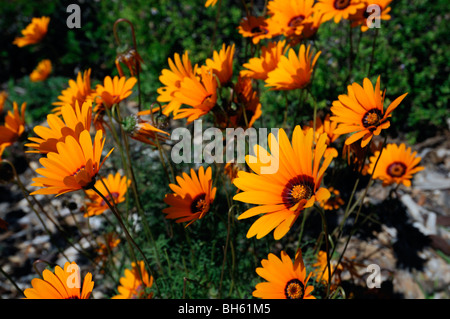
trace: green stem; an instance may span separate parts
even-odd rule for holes
[[[326,220],[325,213],[322,208],[318,205],[315,206],[318,210],[320,214],[322,219],[322,223],[325,240],[326,248],[327,265],[328,277],[328,281],[327,286],[326,295],[325,299],[329,297],[330,289],[330,285],[332,277],[331,276],[330,254],[329,247],[329,240],[328,229]]]
[[[142,256],[145,263],[151,275],[155,278],[149,262],[148,261],[144,253],[137,244],[131,236],[122,220],[120,214],[117,210],[115,206],[113,206],[105,196],[94,186],[91,187],[103,200],[108,206],[118,221],[120,226],[122,229],[130,246],[130,252],[132,255],[133,260],[135,260],[138,271],[141,272],[138,261],[134,252],[133,245],[137,249]],[[159,288],[155,281],[155,285],[157,289],[159,294],[160,294]],[[142,280],[142,274],[140,274]]]
[[[133,191],[137,205],[139,215],[141,218],[146,233],[149,241],[151,242],[154,248],[156,259],[162,275],[164,275],[163,268],[160,259],[159,253],[154,238],[147,220],[145,216],[139,194],[137,183],[132,164],[129,145],[128,138],[121,124],[120,126],[121,133],[124,141],[125,147],[125,153],[128,160],[129,165],[128,167],[130,175],[132,179],[131,183]],[[119,123],[123,122],[122,121],[120,113],[119,107],[117,107],[117,114]],[[158,138],[155,139],[158,141]]]
[[[25,298],[25,295],[23,291],[12,278],[10,275],[5,272],[1,266],[0,267],[0,271],[13,285]]]

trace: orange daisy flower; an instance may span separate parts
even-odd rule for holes
[[[376,179],[379,179],[383,181],[383,186],[394,184],[402,184],[407,187],[411,187],[411,180],[414,174],[424,169],[424,166],[417,166],[422,158],[417,156],[417,152],[413,152],[409,146],[406,150],[406,147],[403,143],[399,145],[393,144],[388,144],[382,152],[375,169],[375,164],[381,152],[377,151],[370,159],[370,164],[368,172]]]
[[[333,18],[335,23],[339,23],[341,19],[348,19],[350,15],[352,15],[356,13],[358,9],[364,8],[364,3],[359,0],[319,0],[315,7],[317,10],[323,14],[322,21],[323,22],[329,21]]]
[[[213,58],[205,61],[206,66],[203,66],[202,69],[204,68],[209,71],[212,71],[217,77],[222,86],[226,85],[230,81],[233,74],[233,59],[235,51],[235,44],[226,47],[223,43],[222,48],[219,52],[215,51],[213,53]],[[200,74],[203,71],[199,71]]]
[[[29,139],[32,143],[24,144],[34,150],[28,150],[27,153],[39,153],[46,154],[49,152],[57,152],[57,148],[56,146],[58,142],[64,142],[65,138],[69,135],[78,140],[81,132],[85,130],[89,131],[90,129],[92,114],[92,106],[91,102],[84,102],[81,108],[77,106],[79,102],[75,101],[75,108],[68,104],[61,107],[62,120],[59,116],[52,114],[47,115],[47,122],[49,127],[41,126],[35,126],[33,130],[38,137],[29,137]]]
[[[215,6],[218,0],[207,0],[205,4],[205,7],[214,6]]]
[[[311,17],[313,13],[314,0],[305,0],[301,1],[295,0],[272,0],[268,2],[267,7],[270,15],[272,15],[272,19],[280,25],[282,33],[287,37],[295,36],[299,36],[302,34],[303,26],[303,22]]]
[[[327,134],[322,134],[314,148],[313,137],[313,129],[309,129],[305,134],[299,125],[293,130],[292,145],[283,129],[279,129],[278,142],[274,135],[270,134],[268,140],[271,154],[259,145],[255,145],[254,152],[257,156],[246,155],[246,161],[253,173],[240,171],[237,178],[233,181],[234,185],[243,191],[234,196],[233,200],[259,205],[249,209],[238,217],[239,220],[263,214],[250,228],[247,234],[247,238],[255,236],[258,240],[274,229],[274,238],[277,240],[283,237],[293,225],[303,209],[310,207],[317,201],[325,200],[330,197],[329,191],[320,185],[325,172],[334,157],[331,153],[325,154],[327,147],[326,142]],[[263,169],[267,169],[266,172],[274,167],[273,163],[279,163],[277,172],[264,173]]]
[[[361,26],[361,32],[365,32],[369,29],[369,25],[366,23],[369,22],[368,18],[373,12],[367,12],[367,8],[372,5],[377,5],[380,9],[380,14],[379,19],[384,20],[391,20],[389,13],[391,9],[389,5],[393,0],[363,0],[364,6],[360,9],[358,9],[356,13],[352,15],[350,15],[348,19],[352,21],[352,27]]]
[[[162,106],[162,113],[167,116],[172,112],[175,116],[182,104],[175,98],[175,93],[179,91],[182,82],[184,78],[189,78],[194,77],[197,72],[197,64],[193,67],[188,55],[188,50],[182,55],[182,59],[178,53],[175,53],[173,62],[171,58],[168,59],[169,69],[163,69],[159,78],[160,82],[165,85],[157,89],[158,96],[156,101],[163,103],[169,103]],[[149,110],[139,112],[138,115],[144,115],[151,114]],[[157,107],[153,112],[159,110]]]
[[[39,63],[35,70],[30,74],[30,79],[32,82],[36,82],[43,81],[48,77],[52,70],[52,65],[50,60],[46,59],[45,59],[40,62]]]
[[[104,85],[98,84],[96,88],[96,93],[100,96],[104,103],[105,107],[111,108],[113,104],[117,104],[125,99],[132,94],[132,90],[133,86],[137,83],[137,79],[135,77],[131,77],[127,80],[125,76],[121,77],[115,76],[112,80],[110,76],[106,76],[104,80]]]
[[[385,95],[385,92],[381,93],[380,88],[380,77],[378,77],[375,88],[367,77],[363,81],[363,87],[356,83],[348,86],[348,95],[339,95],[338,100],[334,101],[331,108],[333,115],[329,120],[340,123],[334,132],[337,134],[342,134],[355,133],[346,139],[345,144],[351,144],[362,138],[361,145],[364,148],[370,141],[374,135],[379,135],[382,129],[387,129],[390,125],[389,119],[393,110],[397,107],[407,94],[403,94],[392,102],[385,112],[383,107]]]
[[[117,204],[121,203],[125,201],[125,195],[129,186],[132,182],[125,176],[121,176],[118,171],[115,175],[111,174],[101,180],[97,180],[95,183],[95,188],[111,202],[110,193],[112,195],[114,203]],[[91,189],[86,190],[86,195],[88,200],[85,204],[85,209],[84,217],[88,217],[101,214],[110,207],[105,202],[99,194]],[[107,187],[105,189],[104,183]]]
[[[8,93],[4,91],[1,91],[0,94],[0,114],[3,113],[4,105],[7,99],[8,95]]]
[[[36,186],[41,188],[31,193],[31,195],[40,194],[55,194],[58,196],[65,193],[82,189],[89,189],[94,185],[96,176],[101,168],[104,162],[110,155],[113,149],[106,155],[100,164],[100,160],[105,141],[102,131],[97,131],[93,144],[89,131],[85,130],[80,133],[78,141],[70,135],[67,136],[64,142],[59,142],[56,144],[58,153],[50,152],[46,156],[38,161],[45,167],[36,169],[37,173],[43,176],[31,179],[35,182],[31,186]]]
[[[167,138],[168,133],[155,127],[148,122],[144,120],[138,116],[130,116],[125,118],[122,124],[124,129],[130,136],[132,138],[141,142],[154,146],[156,146],[155,139],[162,140],[168,139]]]
[[[139,266],[138,267],[134,261],[131,265],[132,266],[131,270],[129,269],[125,269],[124,276],[120,278],[120,284],[117,289],[119,293],[111,298],[113,299],[151,299],[154,293],[147,291],[152,287],[153,283],[153,276],[149,276],[148,272],[146,271],[145,266],[143,261],[138,261]]]
[[[143,60],[139,54],[134,48],[130,48],[116,57],[115,64],[121,78],[125,75],[121,66],[121,63],[125,64],[129,71],[131,76],[135,76],[141,69],[141,64]]]
[[[46,269],[42,272],[43,279],[36,278],[31,281],[32,288],[25,289],[24,293],[27,299],[89,299],[95,283],[92,280],[92,275],[89,271],[85,276],[81,287],[79,266],[74,262],[70,263],[66,262],[64,266],[64,271],[60,266],[56,266],[54,272]]]
[[[31,22],[25,29],[21,31],[23,37],[16,37],[13,43],[19,47],[21,47],[40,42],[47,32],[49,21],[50,23],[50,18],[44,16],[39,18],[32,18]]]
[[[253,44],[258,44],[261,40],[265,39],[269,39],[274,36],[272,32],[269,32],[268,20],[264,17],[246,16],[241,21],[238,27],[238,31],[243,37],[247,37],[252,38]]]
[[[302,44],[299,50],[298,57],[295,53],[294,49],[289,49],[288,56],[281,56],[276,68],[272,71],[268,73],[268,77],[265,81],[267,87],[271,87],[271,90],[290,90],[299,88],[303,88],[309,84],[313,71],[316,62],[322,51],[319,51],[313,58],[313,54],[310,51],[310,46],[306,47]]]
[[[9,109],[5,118],[4,125],[0,125],[0,144],[6,143],[11,144],[17,140],[21,137],[25,130],[25,118],[26,102],[22,103],[19,114],[19,108],[17,103],[13,101],[13,113]]]
[[[174,118],[175,119],[187,118],[187,122],[189,123],[208,113],[216,105],[217,99],[217,88],[218,84],[214,75],[206,70],[201,70],[201,79],[194,77],[184,78],[180,85],[180,89],[174,94],[177,101],[181,104],[189,106],[189,108],[180,108]]]
[[[285,39],[280,41],[267,44],[269,45],[261,47],[261,56],[257,57],[251,58],[248,63],[243,64],[243,67],[248,70],[242,70],[239,74],[243,77],[249,77],[255,79],[266,80],[268,76],[268,73],[275,69],[277,67],[278,63],[287,50],[286,43]]]
[[[327,258],[327,255],[325,251],[319,251],[317,257],[317,262],[311,266],[316,269],[313,272],[316,282],[323,282],[328,285],[329,278]],[[336,275],[343,270],[342,264],[336,268],[333,263],[330,262],[331,275],[334,271]],[[333,277],[332,281],[331,290],[333,290],[339,283],[339,276],[331,276]]]
[[[307,286],[311,273],[306,278],[306,270],[300,249],[296,254],[294,263],[285,251],[281,251],[281,259],[271,253],[268,255],[268,259],[263,259],[261,262],[262,267],[256,268],[257,274],[268,281],[266,282],[258,283],[255,287],[255,291],[251,294],[255,297],[266,299],[317,299],[310,293],[314,290],[313,286]]]
[[[61,113],[61,107],[66,104],[68,104],[75,108],[77,102],[78,102],[78,106],[82,106],[84,102],[91,98],[91,94],[96,91],[91,88],[91,83],[90,79],[91,69],[88,69],[81,74],[81,72],[78,73],[76,81],[71,79],[68,81],[69,87],[61,92],[61,96],[58,96],[58,101],[51,104],[57,106],[51,111],[59,116]]]
[[[177,176],[178,185],[170,184],[169,186],[174,193],[172,194],[166,194],[164,202],[172,207],[170,207],[163,209],[167,219],[176,219],[175,223],[190,222],[184,227],[187,227],[196,220],[203,218],[205,214],[209,211],[210,207],[214,200],[216,192],[216,188],[212,186],[212,171],[210,166],[205,171],[203,167],[200,167],[198,171],[198,177],[195,171],[191,168],[191,176],[185,173],[181,176]]]
[[[321,207],[322,207],[326,210],[335,210],[342,206],[345,202],[343,200],[340,196],[340,191],[331,187],[328,188],[328,189],[331,195],[328,199],[319,203]]]
[[[261,104],[258,96],[256,91],[253,90],[252,83],[252,79],[247,77],[243,77],[239,76],[236,84],[234,88],[235,92],[235,96],[234,101],[237,106],[237,109],[229,114],[229,120],[233,127],[240,127],[247,128],[252,127],[254,123],[262,114]]]
[[[102,236],[103,241],[102,242],[98,242],[98,248],[96,249],[97,255],[96,261],[105,260],[115,247],[117,247],[121,241],[118,237],[117,233],[111,232]]]

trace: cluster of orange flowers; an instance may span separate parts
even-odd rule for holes
[[[389,1],[331,0],[272,0],[267,3],[267,16],[258,17],[249,15],[243,18],[238,28],[243,37],[251,38],[253,44],[268,40],[261,48],[260,54],[243,64],[238,76],[235,70],[235,45],[224,45],[200,66],[191,62],[188,51],[168,59],[169,68],[162,71],[159,79],[162,85],[157,91],[160,108],[137,112],[122,123],[130,137],[150,145],[156,145],[155,140],[164,140],[167,133],[141,118],[158,110],[175,120],[186,119],[187,124],[210,113],[220,128],[235,127],[250,128],[263,113],[258,91],[253,87],[256,81],[263,81],[269,90],[304,90],[311,82],[314,69],[321,52],[313,54],[310,45],[300,44],[297,51],[294,47],[300,42],[314,36],[321,24],[333,19],[337,23],[342,19],[347,19],[364,31],[368,29],[365,13],[369,4],[378,4],[382,10],[382,19],[389,19]],[[272,134],[268,136],[269,147],[255,146],[255,155],[246,156],[247,169],[238,170],[231,181],[238,191],[232,200],[254,205],[240,214],[238,220],[259,216],[247,232],[247,238],[262,238],[272,232],[275,239],[280,240],[289,232],[300,215],[307,209],[317,204],[328,210],[336,210],[344,203],[337,188],[323,186],[323,181],[327,170],[339,153],[335,146],[339,136],[348,135],[344,143],[348,153],[360,160],[361,156],[355,151],[368,148],[373,138],[389,127],[393,112],[405,97],[406,93],[398,97],[385,107],[385,95],[378,76],[375,86],[367,77],[361,82],[348,85],[346,94],[339,95],[333,103],[328,115],[304,126],[296,125],[290,139],[284,129],[280,129],[277,137]],[[105,77],[103,83],[91,87],[91,70],[80,72],[75,80],[70,80],[66,89],[61,92],[52,114],[47,115],[47,126],[34,126],[35,137],[29,137],[28,151],[43,154],[39,162],[43,167],[35,170],[41,177],[33,178],[34,194],[54,194],[58,196],[72,191],[83,190],[86,195],[84,217],[102,214],[108,209],[110,201],[116,204],[123,202],[131,181],[118,173],[98,178],[102,166],[113,150],[101,159],[107,133],[114,123],[105,121],[122,101],[130,97],[138,80],[133,76],[127,78],[120,67],[120,76]],[[307,274],[301,251],[297,250],[294,262],[283,249],[280,258],[270,253],[255,272],[267,281],[257,284],[252,296],[265,298],[313,299],[313,286],[307,284],[311,276],[328,282],[326,253],[321,252],[316,265],[317,273]],[[187,226],[204,217],[212,210],[218,188],[214,186],[211,167],[197,169],[176,177],[176,183],[168,184],[172,192],[165,195],[164,202],[169,206],[162,211],[167,219],[172,219]],[[424,168],[419,165],[420,157],[404,145],[389,144],[383,149],[376,150],[370,158],[367,171],[375,179],[380,179],[384,185],[399,184],[410,186],[413,175]],[[42,279],[33,279],[31,288],[24,291],[27,298],[89,298],[93,288],[92,274],[88,273],[78,288],[67,288],[69,262],[63,268],[57,266],[53,272],[45,270]],[[117,298],[151,298],[154,277],[148,274],[142,260],[126,270],[120,281]],[[18,104],[14,103],[14,112],[9,111],[0,130],[1,152],[24,133],[24,103],[19,114]],[[23,31],[24,38],[14,41],[19,46],[36,43],[45,35],[48,19],[33,20],[32,26]],[[44,60],[31,75],[32,80],[41,80],[47,76],[51,63]],[[273,160],[279,163],[278,172],[264,175],[264,168],[271,165]],[[110,239],[105,245],[111,248],[118,244],[117,239]],[[207,0],[205,7],[214,6],[217,1]],[[98,254],[106,254],[104,245]]]

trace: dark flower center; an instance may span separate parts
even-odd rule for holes
[[[285,287],[285,288],[284,292],[287,299],[303,299],[304,295],[304,284],[298,279],[293,279],[289,281],[288,281]]]
[[[302,22],[305,18],[305,16],[303,15],[299,15],[294,17],[289,20],[288,25],[289,27],[293,27],[294,28],[300,26]]]
[[[370,110],[364,114],[362,121],[363,126],[367,128],[367,127],[374,126],[378,126],[382,117],[382,114],[380,110],[378,109],[373,109],[371,110]]]
[[[334,3],[334,8],[338,10],[342,10],[346,8],[350,5],[351,1],[352,0],[335,0]]]
[[[201,103],[201,104],[205,103],[205,101],[209,100],[212,96],[212,94],[207,94],[209,95],[205,96]]]
[[[394,162],[387,167],[387,174],[391,176],[392,177],[400,177],[404,175],[406,171],[406,166],[404,163],[400,162]]]
[[[197,213],[202,212],[207,205],[208,203],[207,204],[205,200],[206,194],[204,193],[197,195],[193,200],[190,207],[192,214],[196,214]]]
[[[299,176],[292,178],[286,185],[282,193],[282,198],[285,205],[289,208],[294,206],[302,200],[306,200],[310,199],[314,192],[314,181],[312,177],[304,175],[299,175]]]

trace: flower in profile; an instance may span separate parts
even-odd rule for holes
[[[319,203],[321,207],[322,207],[326,210],[335,210],[342,206],[345,202],[344,201],[340,196],[340,191],[331,187],[328,188],[328,189],[331,195],[328,199]]]
[[[268,73],[267,79],[265,80],[266,86],[271,88],[271,90],[289,90],[306,87],[310,82],[314,67],[317,60],[321,53],[321,51],[314,55],[314,58],[309,46],[305,47],[302,43],[299,50],[298,57],[296,54],[294,49],[289,49],[287,58],[285,55],[281,56],[276,68],[272,71]]]
[[[338,99],[333,102],[331,109],[333,115],[329,120],[340,123],[334,132],[337,134],[343,134],[354,133],[346,139],[345,144],[351,144],[360,139],[363,148],[371,141],[372,137],[380,134],[382,129],[387,129],[390,125],[389,119],[392,115],[392,111],[398,106],[407,94],[407,93],[400,96],[391,103],[384,112],[384,103],[385,93],[380,91],[380,77],[378,77],[375,88],[367,77],[363,81],[363,87],[356,82],[348,86],[348,95],[339,95]]]
[[[102,236],[103,240],[103,241],[98,242],[98,248],[96,249],[97,257],[96,259],[98,263],[98,261],[107,259],[107,257],[111,254],[112,250],[118,246],[121,241],[116,232],[111,232]]]
[[[41,187],[30,195],[41,194],[55,194],[58,196],[65,193],[82,189],[88,189],[95,185],[95,179],[104,162],[110,155],[113,149],[105,156],[102,162],[100,161],[105,141],[101,130],[97,131],[93,143],[89,131],[85,130],[80,133],[78,141],[70,135],[66,137],[64,142],[58,142],[56,146],[57,148],[57,153],[49,152],[46,157],[41,158],[39,161],[43,168],[36,169],[37,173],[43,176],[34,178],[32,186]]]
[[[19,114],[19,108],[17,103],[13,101],[13,113],[9,109],[5,117],[4,124],[0,126],[0,144],[6,143],[11,144],[17,140],[21,137],[25,130],[25,118],[26,102],[22,103]]]
[[[286,234],[304,209],[312,206],[316,201],[320,202],[329,198],[331,193],[325,188],[320,186],[325,172],[334,157],[332,153],[325,154],[327,148],[326,141],[326,134],[321,135],[315,146],[313,139],[313,129],[309,129],[305,134],[299,125],[293,130],[292,145],[283,129],[279,129],[278,142],[274,135],[270,134],[268,140],[271,154],[259,145],[255,145],[254,152],[256,156],[246,155],[246,163],[254,173],[239,171],[238,176],[233,182],[235,186],[241,190],[233,199],[242,202],[259,205],[249,209],[239,216],[239,220],[263,214],[253,224],[248,231],[247,238],[255,236],[259,239],[267,235],[270,231],[274,230],[274,237],[277,241]],[[276,166],[272,163],[278,163],[278,171],[272,169]]]
[[[19,47],[23,47],[31,44],[35,44],[41,41],[44,36],[46,35],[50,18],[45,16],[38,18],[33,18],[30,24],[23,30],[21,32],[23,36],[21,37],[16,37],[13,43]]]
[[[212,171],[210,166],[206,170],[201,166],[198,171],[198,175],[192,168],[190,177],[186,172],[176,178],[178,185],[174,184],[170,184],[169,186],[174,193],[166,194],[164,201],[166,204],[170,205],[170,207],[163,209],[167,219],[176,219],[175,223],[190,222],[184,227],[187,227],[196,220],[203,218],[210,209],[210,207],[214,200],[216,192],[216,188],[212,186]]]
[[[143,261],[139,261],[137,266],[135,262],[131,263],[132,269],[125,269],[124,276],[120,278],[120,284],[117,289],[119,294],[112,297],[112,299],[152,299],[153,293],[149,291],[153,284],[153,276],[149,275],[145,268],[145,265]]]
[[[175,94],[176,101],[189,107],[180,108],[174,118],[175,119],[187,118],[187,122],[189,123],[208,113],[216,105],[217,99],[217,88],[218,84],[214,74],[202,68],[200,79],[196,77],[188,77],[184,78],[180,85],[180,89]]]
[[[334,19],[334,23],[339,23],[341,19],[348,19],[350,15],[352,15],[356,13],[358,9],[364,8],[364,2],[357,0],[319,0],[314,7],[323,14],[322,22],[330,21],[328,20]]]
[[[197,72],[197,64],[193,68],[187,51],[182,55],[182,59],[178,53],[175,53],[173,61],[171,58],[168,59],[169,69],[163,69],[159,78],[160,81],[164,86],[157,89],[158,96],[156,101],[163,103],[169,103],[162,106],[162,113],[167,116],[172,112],[175,116],[182,104],[175,98],[175,93],[179,91],[182,82],[184,78],[189,78],[194,77]],[[144,115],[149,114],[149,110],[139,112],[139,115]],[[157,111],[158,109],[153,110]]]
[[[61,107],[66,104],[68,104],[75,108],[78,101],[78,106],[82,106],[87,100],[91,99],[91,94],[96,91],[91,88],[90,74],[91,76],[91,68],[82,73],[80,71],[78,74],[76,80],[71,79],[68,81],[69,87],[63,90],[57,101],[51,104],[57,106],[51,111],[59,116],[61,113]]]
[[[137,82],[137,78],[133,77],[126,79],[125,75],[121,77],[115,76],[112,80],[110,76],[106,76],[104,79],[104,85],[98,84],[96,90],[97,95],[99,95],[103,101],[106,107],[111,108],[113,104],[117,104],[125,99],[132,94],[132,89]]]
[[[230,81],[233,74],[233,59],[235,51],[235,45],[233,44],[230,46],[226,46],[223,43],[222,48],[219,52],[215,51],[214,50],[212,59],[208,58],[205,62],[206,66],[202,67],[216,75],[220,82],[222,86],[226,85]],[[201,73],[200,69],[198,73]]]
[[[167,139],[168,133],[152,125],[147,121],[144,120],[139,116],[132,115],[125,118],[122,124],[124,131],[128,133],[130,137],[141,142],[154,146],[158,144],[154,141],[157,139],[161,141]]]
[[[389,5],[393,0],[363,0],[364,7],[358,9],[356,13],[352,15],[350,15],[348,19],[352,21],[352,27],[361,26],[361,32],[365,32],[371,27],[370,23],[373,22],[368,18],[371,14],[371,9],[368,10],[369,6],[376,5],[379,7],[380,12],[379,19],[384,20],[391,20],[389,13],[391,9]]]
[[[266,280],[266,282],[259,283],[255,286],[255,290],[252,295],[259,298],[266,299],[317,299],[311,294],[315,287],[307,285],[310,277],[311,273],[306,278],[306,270],[300,249],[296,254],[294,263],[285,251],[281,251],[281,259],[271,253],[269,254],[267,259],[263,259],[261,262],[262,267],[256,268],[256,271],[259,276]]]
[[[243,77],[239,76],[234,89],[234,102],[236,106],[236,110],[229,112],[229,121],[232,127],[239,127],[248,128],[252,127],[255,121],[262,115],[261,104],[257,92],[253,90],[252,83],[252,79],[247,77]]]
[[[8,97],[8,93],[4,91],[1,91],[0,94],[0,116],[3,113],[4,105]]]
[[[111,174],[101,180],[97,180],[94,186],[108,201],[112,201],[116,204],[118,204],[125,201],[125,195],[131,182],[126,176],[121,176],[118,171],[115,175]],[[110,207],[107,204],[98,193],[91,189],[87,189],[86,192],[87,200],[85,203],[84,213],[84,217],[88,217],[102,214],[105,211]]]
[[[125,64],[125,66],[129,69],[131,77],[136,76],[141,69],[141,64],[143,60],[139,54],[134,48],[130,48],[124,52],[117,55],[115,62],[116,67],[119,73],[119,76],[123,78],[124,74],[121,64]]]
[[[245,69],[240,72],[241,77],[249,77],[255,79],[266,80],[269,72],[270,72],[276,68],[280,59],[285,53],[289,47],[286,47],[286,40],[281,40],[277,42],[271,42],[266,46],[261,47],[261,53],[260,57],[255,57],[250,59],[248,63],[242,64]]]
[[[55,266],[54,273],[50,270],[46,269],[42,272],[42,279],[38,278],[32,279],[31,284],[33,288],[27,288],[24,292],[26,299],[89,299],[95,283],[92,280],[92,275],[89,271],[84,277],[82,287],[81,284],[79,266],[74,262],[70,263],[66,262],[63,269],[59,266]]]
[[[90,129],[92,114],[92,104],[90,101],[84,102],[82,106],[78,108],[78,103],[76,100],[74,109],[70,104],[62,105],[61,110],[62,119],[58,116],[54,114],[47,115],[47,123],[49,127],[39,125],[34,127],[34,132],[39,137],[29,137],[29,141],[33,142],[24,145],[33,149],[26,152],[30,153],[40,153],[45,154],[49,152],[57,152],[57,148],[56,146],[58,142],[64,142],[65,138],[70,135],[71,136],[78,140],[81,132],[85,130],[89,131]]]
[[[317,141],[321,134],[326,133],[327,137],[326,143],[328,147],[326,152],[333,152],[335,157],[339,155],[337,151],[334,147],[331,147],[331,144],[336,141],[336,139],[341,135],[335,133],[335,131],[337,124],[336,122],[330,122],[330,114],[327,114],[323,120],[320,116],[316,118],[315,134],[315,140]],[[303,127],[304,132],[305,131],[311,128],[314,128],[314,122],[310,120],[309,125]]]
[[[244,37],[252,39],[253,44],[258,44],[261,40],[266,39],[270,39],[275,35],[271,32],[270,32],[268,20],[264,17],[258,17],[249,15],[243,18],[240,22],[238,28],[238,32]]]
[[[50,60],[46,59],[45,59],[41,61],[40,61],[37,67],[33,71],[30,75],[30,79],[32,82],[36,82],[43,81],[48,77],[52,70],[52,65]]]
[[[272,0],[268,2],[267,7],[270,15],[272,15],[272,19],[277,22],[280,26],[282,32],[286,37],[299,36],[302,34],[304,21],[310,18],[315,10],[313,8],[314,4],[314,0],[304,0],[300,1],[294,0]]]
[[[214,6],[215,6],[218,0],[207,0],[205,4],[205,7]]]
[[[397,144],[388,144],[382,152],[380,156],[380,151],[377,151],[370,159],[370,164],[368,172],[372,175],[374,179],[379,179],[383,182],[383,186],[394,184],[402,184],[407,187],[411,187],[411,180],[414,174],[424,169],[424,166],[417,166],[422,158],[417,156],[417,152],[412,152],[410,147],[406,148],[405,144],[401,143],[399,147]],[[375,167],[375,164],[379,156],[380,157]]]
[[[324,251],[319,251],[317,255],[317,261],[311,266],[316,269],[313,272],[313,277],[315,277],[316,282],[322,282],[328,285],[329,277],[327,257],[327,253]],[[340,264],[336,269],[334,263],[330,262],[330,268],[332,276],[332,283],[330,286],[331,290],[335,289],[339,283],[340,279],[337,275],[338,273],[342,272],[343,268]]]

